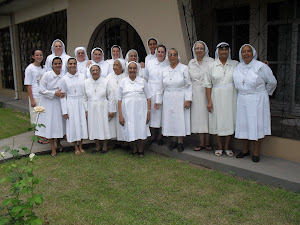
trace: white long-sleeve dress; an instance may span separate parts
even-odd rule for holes
[[[211,92],[211,96],[213,107],[212,112],[209,113],[209,134],[216,134],[219,136],[225,136],[232,135],[235,130],[236,108],[236,90],[233,83],[233,76],[234,68],[238,65],[238,61],[227,59],[227,60],[224,66],[218,58],[213,63],[209,65],[209,69],[206,78],[205,76],[204,86],[207,88],[212,88]]]
[[[123,73],[119,75],[117,75],[113,72],[108,75],[107,78],[111,85],[113,93],[114,92],[116,99],[116,113],[114,117],[109,121],[111,136],[116,136],[117,140],[120,141],[124,141],[123,130],[123,129],[120,123],[119,123],[118,104],[117,96],[118,90],[120,84],[122,79],[125,78],[125,73]]]
[[[85,86],[84,103],[85,109],[88,113],[88,131],[90,140],[104,140],[113,138],[110,133],[109,122],[109,112],[116,112],[116,107],[114,94],[111,87],[110,82],[105,78],[100,76],[96,81],[92,78],[85,80]]]
[[[208,133],[209,127],[209,113],[207,109],[207,104],[206,89],[204,86],[204,78],[208,72],[208,68],[211,63],[215,61],[212,57],[205,56],[199,65],[196,58],[191,59],[188,65],[190,77],[192,82],[192,91],[193,101],[191,105],[191,133]]]
[[[77,73],[73,75],[69,73],[66,73],[62,80],[61,85],[62,90],[66,95],[61,101],[62,115],[68,114],[69,119],[66,120],[66,131],[67,141],[70,142],[79,141],[83,139],[87,139],[88,137],[87,126],[86,115],[84,106],[83,102],[84,90],[84,85],[85,75],[77,72]]]
[[[165,136],[185,136],[191,134],[190,127],[190,109],[184,109],[184,101],[192,101],[192,85],[189,74],[187,66],[183,64],[179,63],[173,70],[170,66],[164,68],[161,80],[161,88],[162,92],[156,94],[156,103],[163,103],[162,120],[162,134]]]
[[[253,59],[249,64],[241,63],[234,69],[234,84],[238,91],[237,104],[237,109],[236,126],[235,137],[239,139],[257,140],[262,138],[266,135],[271,135],[271,119],[270,112],[269,95],[272,95],[276,88],[277,82],[270,68],[262,62]]]
[[[40,95],[41,93],[40,106],[44,107],[46,112],[40,114],[36,124],[42,124],[46,127],[38,127],[35,133],[38,136],[44,137],[49,139],[56,138],[62,138],[65,134],[65,120],[62,114],[60,99],[56,95],[55,97],[55,92],[61,88],[61,82],[64,75],[61,73],[58,75],[55,74],[53,70],[45,73],[42,78],[40,82]]]
[[[161,88],[162,88],[161,82],[163,69],[167,67],[170,63],[166,60],[162,61],[164,62],[160,62],[155,58],[147,63],[149,64],[145,70],[144,77],[144,79],[148,81],[148,85],[153,95],[152,94],[151,103],[151,114],[150,127],[156,128],[160,128],[162,125],[162,107],[163,109],[162,105],[158,110],[154,108],[154,105],[156,101],[156,94],[162,92]]]
[[[151,98],[152,94],[145,80],[137,76],[133,82],[129,77],[126,77],[121,81],[118,92],[117,99],[123,103],[121,104],[122,110],[122,114],[126,123],[123,127],[123,133],[125,141],[130,142],[141,139],[141,140],[145,140],[150,134],[149,124],[150,123],[146,124],[147,120],[147,99]]]

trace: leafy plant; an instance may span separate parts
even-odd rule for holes
[[[42,220],[38,218],[34,211],[34,207],[35,207],[43,203],[44,194],[38,194],[34,192],[35,186],[39,184],[42,180],[40,176],[36,177],[34,173],[37,168],[33,162],[38,158],[32,151],[33,143],[40,139],[35,134],[31,138],[32,142],[30,150],[26,147],[20,147],[15,150],[14,144],[14,140],[12,147],[4,147],[5,151],[1,152],[1,156],[5,161],[5,153],[8,152],[12,155],[13,163],[9,164],[7,161],[1,167],[5,169],[7,176],[0,180],[0,184],[7,182],[9,183],[9,193],[6,198],[2,203],[1,207],[4,207],[6,209],[6,213],[3,215],[1,215],[0,224],[42,224]],[[22,149],[25,153],[29,154],[28,160],[24,166],[18,165],[17,160],[20,156],[19,149]],[[44,125],[41,124],[32,124],[33,130],[36,130],[36,126],[40,127]],[[41,111],[37,111],[38,115],[46,110]]]

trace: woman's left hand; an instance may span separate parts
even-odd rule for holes
[[[147,111],[147,117],[146,124],[148,124],[150,120],[150,111]]]
[[[184,107],[185,109],[189,109],[190,107],[191,101],[185,101],[184,103]]]
[[[68,114],[64,114],[64,118],[66,119],[70,119],[69,118]]]
[[[141,68],[145,68],[145,63],[144,62],[140,62],[140,64]]]

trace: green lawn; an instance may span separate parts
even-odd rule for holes
[[[2,139],[16,135],[22,133],[27,132],[29,127],[31,126],[30,123],[30,119],[29,114],[18,112],[13,111],[13,109],[9,108],[0,108],[0,128],[1,126],[0,133],[0,139]]]
[[[248,181],[196,166],[148,152],[144,158],[132,157],[120,150],[112,150],[107,154],[87,154],[76,156],[72,153],[61,153],[56,159],[48,155],[38,157],[35,164],[39,166],[37,173],[43,177],[43,181],[35,192],[45,194],[44,203],[36,210],[40,217],[50,224],[160,224],[300,224],[300,194],[258,184],[253,181]],[[2,202],[5,189],[2,184],[0,199]],[[0,180],[4,175],[0,169]],[[25,163],[25,159],[21,159],[20,163]]]

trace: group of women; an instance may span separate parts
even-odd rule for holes
[[[25,70],[25,84],[28,90],[31,116],[31,122],[46,125],[37,128],[36,135],[43,137],[42,143],[50,142],[53,156],[57,155],[56,149],[62,150],[60,140],[65,134],[68,142],[74,143],[75,154],[80,154],[85,152],[82,147],[82,139],[96,140],[95,152],[107,153],[107,140],[116,139],[115,147],[129,148],[128,143],[132,143],[133,149],[130,154],[144,156],[144,141],[150,136],[147,143],[151,144],[156,141],[159,146],[164,144],[163,136],[171,136],[170,150],[177,148],[179,152],[184,152],[183,137],[192,133],[200,134],[200,144],[193,149],[198,152],[203,149],[212,150],[210,143],[210,134],[217,134],[218,147],[214,155],[221,156],[224,149],[227,156],[233,156],[233,152],[230,148],[230,138],[235,132],[235,137],[244,140],[244,149],[236,158],[242,158],[249,155],[248,140],[255,140],[252,161],[259,162],[258,143],[266,135],[270,135],[270,114],[268,94],[272,94],[276,87],[276,80],[268,66],[256,60],[256,51],[249,43],[240,48],[240,63],[230,58],[230,45],[224,42],[217,45],[215,56],[215,60],[209,57],[209,51],[206,44],[202,41],[197,41],[192,48],[194,57],[187,66],[181,63],[178,51],[174,47],[168,50],[154,38],[150,38],[147,42],[149,51],[144,63],[139,62],[138,52],[132,48],[127,54],[124,60],[121,47],[116,45],[112,46],[111,51],[112,59],[104,61],[104,51],[99,47],[92,49],[89,61],[85,47],[77,47],[74,53],[75,57],[71,57],[66,54],[63,42],[57,39],[52,43],[52,54],[47,57],[44,69],[42,65],[43,55],[40,50],[35,50],[32,55],[33,61]],[[46,107],[46,112],[39,115],[38,121],[32,108],[37,105]],[[222,137],[226,140],[223,146]],[[55,148],[54,139],[58,142]]]

